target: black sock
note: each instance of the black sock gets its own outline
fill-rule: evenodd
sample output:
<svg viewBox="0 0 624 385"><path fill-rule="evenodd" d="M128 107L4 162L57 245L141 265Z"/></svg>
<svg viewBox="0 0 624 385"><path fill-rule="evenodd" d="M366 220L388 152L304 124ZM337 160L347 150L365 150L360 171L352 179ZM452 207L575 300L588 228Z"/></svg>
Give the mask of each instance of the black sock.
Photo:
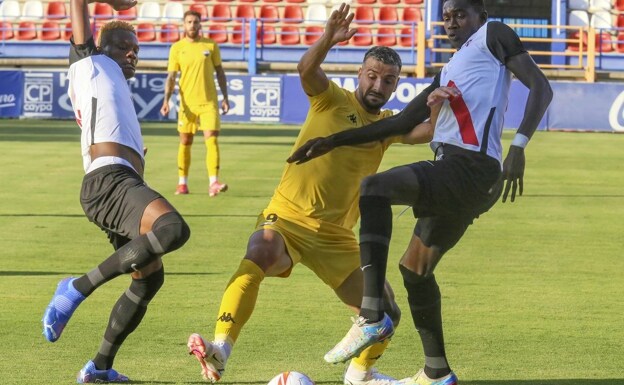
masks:
<svg viewBox="0 0 624 385"><path fill-rule="evenodd" d="M434 276L423 277L400 265L400 269L408 295L408 301L414 324L420 336L425 356L425 365L424 370L426 375L430 378L434 379L442 377L450 373L450 369L446 359L444 343L441 310L441 296L440 291Z"/></svg>
<svg viewBox="0 0 624 385"><path fill-rule="evenodd" d="M384 314L383 307L383 297L389 246L392 230L392 212L389 198L378 196L361 196L359 204L361 214L360 237L360 255L364 286L362 303L360 315L372 322L376 322L382 319Z"/></svg>

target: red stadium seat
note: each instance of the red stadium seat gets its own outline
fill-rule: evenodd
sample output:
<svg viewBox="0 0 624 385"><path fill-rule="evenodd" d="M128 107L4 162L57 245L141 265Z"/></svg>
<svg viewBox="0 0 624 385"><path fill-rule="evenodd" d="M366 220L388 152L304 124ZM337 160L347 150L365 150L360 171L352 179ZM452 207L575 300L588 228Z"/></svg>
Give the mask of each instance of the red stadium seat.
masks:
<svg viewBox="0 0 624 385"><path fill-rule="evenodd" d="M624 28L624 13L617 15L616 23L616 27L619 28Z"/></svg>
<svg viewBox="0 0 624 385"><path fill-rule="evenodd" d="M571 32L567 38L576 40L577 41L569 42L567 44L567 49L571 51L579 51L579 48L582 47L583 51L586 51L587 43L587 33L583 31L582 39L579 40L579 36L580 36L578 31L575 32L572 33Z"/></svg>
<svg viewBox="0 0 624 385"><path fill-rule="evenodd" d="M156 40L156 30L154 24L147 22L136 24L135 28L137 33L137 37L140 42L152 42Z"/></svg>
<svg viewBox="0 0 624 385"><path fill-rule="evenodd" d="M117 11L117 19L122 20L130 21L138 19L137 18L137 7L133 7L128 9L124 10Z"/></svg>
<svg viewBox="0 0 624 385"><path fill-rule="evenodd" d="M247 22L251 19L255 18L255 10L253 5L251 4L239 4L236 8L236 14L235 12L236 21L240 23L241 23L245 20L242 19L246 19L246 23Z"/></svg>
<svg viewBox="0 0 624 385"><path fill-rule="evenodd" d="M222 22L225 21L230 21L232 17L232 15L230 7L228 4L216 4L213 6L212 13L212 18L216 21Z"/></svg>
<svg viewBox="0 0 624 385"><path fill-rule="evenodd" d="M199 3L195 2L197 3L191 3L189 6L188 10L191 11L197 12L200 16L200 20L203 21L207 20L209 16L208 15L208 11L206 5Z"/></svg>
<svg viewBox="0 0 624 385"><path fill-rule="evenodd" d="M376 3L376 0L357 0L355 1L359 4L372 4Z"/></svg>
<svg viewBox="0 0 624 385"><path fill-rule="evenodd" d="M244 44L249 43L250 37L250 29L248 23L244 25L241 24L235 25L234 24L231 36L231 43L236 44Z"/></svg>
<svg viewBox="0 0 624 385"><path fill-rule="evenodd" d="M291 24L295 24L302 23L304 19L304 15L303 10L300 5L286 5L284 8L284 12L282 20L284 23Z"/></svg>
<svg viewBox="0 0 624 385"><path fill-rule="evenodd" d="M113 19L114 15L113 9L109 4L105 3L95 3L94 6L93 13L93 17L94 19L105 20Z"/></svg>
<svg viewBox="0 0 624 385"><path fill-rule="evenodd" d="M266 3L278 3L282 1L283 0L264 0L261 2Z"/></svg>
<svg viewBox="0 0 624 385"><path fill-rule="evenodd" d="M281 28L280 39L280 43L283 45L296 45L300 43L299 28L295 26L285 26Z"/></svg>
<svg viewBox="0 0 624 385"><path fill-rule="evenodd" d="M405 4L423 4L424 2L424 0L404 0Z"/></svg>
<svg viewBox="0 0 624 385"><path fill-rule="evenodd" d="M277 41L277 37L275 27L270 25L262 25L264 26L258 27L257 31L258 41L262 44L266 45L275 44Z"/></svg>
<svg viewBox="0 0 624 385"><path fill-rule="evenodd" d="M389 24L394 24L398 23L399 18L398 17L398 12L396 7L388 6L384 6L379 9L379 22L385 22Z"/></svg>
<svg viewBox="0 0 624 385"><path fill-rule="evenodd" d="M48 3L46 10L45 19L64 19L68 17L67 10L64 1L52 1Z"/></svg>
<svg viewBox="0 0 624 385"><path fill-rule="evenodd" d="M407 7L403 9L403 14L402 18L403 24L408 25L414 23L418 23L422 20L422 16L421 9L416 7Z"/></svg>
<svg viewBox="0 0 624 385"><path fill-rule="evenodd" d="M33 40L37 39L37 32L35 23L32 21L23 21L18 24L17 39L20 40Z"/></svg>
<svg viewBox="0 0 624 385"><path fill-rule="evenodd" d="M161 42L170 43L177 42L180 38L180 30L178 25L171 23L167 23L162 25L160 29L159 40Z"/></svg>
<svg viewBox="0 0 624 385"><path fill-rule="evenodd" d="M260 16L259 16L262 22L267 23L275 23L279 21L279 11L277 7L273 5L266 4L261 6L260 11Z"/></svg>
<svg viewBox="0 0 624 385"><path fill-rule="evenodd" d="M380 0L381 4L399 4L400 2L400 0Z"/></svg>
<svg viewBox="0 0 624 385"><path fill-rule="evenodd" d="M57 21L44 21L41 26L41 32L40 39L48 41L55 40L61 40L61 30L59 25Z"/></svg>
<svg viewBox="0 0 624 385"><path fill-rule="evenodd" d="M226 26L222 24L211 24L209 27L208 35L210 39L214 40L217 43L226 43L228 40L228 35Z"/></svg>
<svg viewBox="0 0 624 385"><path fill-rule="evenodd" d="M374 13L374 8L370 6L361 5L356 8L354 14L355 14L354 18L354 22L360 24L370 24L374 23L375 18Z"/></svg>
<svg viewBox="0 0 624 385"><path fill-rule="evenodd" d="M0 41L13 39L15 35L14 33L12 24L8 22L2 21L0 21Z"/></svg>
<svg viewBox="0 0 624 385"><path fill-rule="evenodd" d="M222 2L231 2L235 0L217 0L215 1Z"/></svg>
<svg viewBox="0 0 624 385"><path fill-rule="evenodd" d="M595 51L605 53L614 51L613 44L613 39L610 33L606 32L603 32L599 34L597 32L595 39Z"/></svg>
<svg viewBox="0 0 624 385"><path fill-rule="evenodd" d="M373 45L373 39L372 32L371 28L365 27L357 27L357 31L355 35L354 35L352 39L353 45L358 46L369 46Z"/></svg>
<svg viewBox="0 0 624 385"><path fill-rule="evenodd" d="M377 45L385 46L389 47L397 45L397 39L395 29L392 27L380 27L377 31Z"/></svg>
<svg viewBox="0 0 624 385"><path fill-rule="evenodd" d="M415 47L416 45L416 32L414 28L414 30L410 27L405 27L400 30L399 44L404 47Z"/></svg>
<svg viewBox="0 0 624 385"><path fill-rule="evenodd" d="M65 24L64 31L64 40L70 40L70 39L72 35L72 25L71 21Z"/></svg>
<svg viewBox="0 0 624 385"><path fill-rule="evenodd" d="M286 0L287 3L304 3L307 1L305 0Z"/></svg>
<svg viewBox="0 0 624 385"><path fill-rule="evenodd" d="M247 3L253 3L259 0L239 0L240 2Z"/></svg>
<svg viewBox="0 0 624 385"><path fill-rule="evenodd" d="M616 48L617 52L622 53L624 53L624 32L620 32L617 36L617 41Z"/></svg>
<svg viewBox="0 0 624 385"><path fill-rule="evenodd" d="M325 28L321 26L307 26L305 29L304 43L307 45L311 45L315 43L321 36L323 33Z"/></svg>
<svg viewBox="0 0 624 385"><path fill-rule="evenodd" d="M615 5L615 9L621 12L624 11L624 0L616 0Z"/></svg>

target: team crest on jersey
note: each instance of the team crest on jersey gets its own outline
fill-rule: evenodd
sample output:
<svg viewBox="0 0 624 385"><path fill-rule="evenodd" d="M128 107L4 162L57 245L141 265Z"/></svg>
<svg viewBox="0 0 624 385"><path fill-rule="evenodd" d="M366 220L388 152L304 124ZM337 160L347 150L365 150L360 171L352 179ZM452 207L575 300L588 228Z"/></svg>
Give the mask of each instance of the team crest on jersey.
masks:
<svg viewBox="0 0 624 385"><path fill-rule="evenodd" d="M347 118L354 124L358 123L357 122L357 116L354 114L349 114L351 115L347 115Z"/></svg>
<svg viewBox="0 0 624 385"><path fill-rule="evenodd" d="M207 50L203 52L204 56L208 56L212 53L208 50Z"/></svg>

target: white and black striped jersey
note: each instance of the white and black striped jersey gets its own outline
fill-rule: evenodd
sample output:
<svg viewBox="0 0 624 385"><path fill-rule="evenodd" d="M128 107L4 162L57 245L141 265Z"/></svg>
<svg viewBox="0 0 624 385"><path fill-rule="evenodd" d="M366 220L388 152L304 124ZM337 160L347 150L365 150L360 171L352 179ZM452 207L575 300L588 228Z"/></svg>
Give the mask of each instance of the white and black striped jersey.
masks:
<svg viewBox="0 0 624 385"><path fill-rule="evenodd" d="M508 26L499 22L487 22L468 39L443 68L440 74L440 86L457 87L462 95L445 102L442 107L436 123L432 146L436 143L447 143L467 149L484 153L502 162L502 150L501 139L504 115L507 107L511 75L505 64L510 57L526 52L516 33Z"/></svg>
<svg viewBox="0 0 624 385"><path fill-rule="evenodd" d="M92 144L104 142L115 142L131 148L143 159L143 141L140 126L133 103L129 87L120 66L113 60L105 55L97 53L92 37L87 43L79 45L72 44L70 55L70 64L68 76L69 81L68 92L77 121L82 130L81 139L83 166L86 173L91 163L89 148Z"/></svg>

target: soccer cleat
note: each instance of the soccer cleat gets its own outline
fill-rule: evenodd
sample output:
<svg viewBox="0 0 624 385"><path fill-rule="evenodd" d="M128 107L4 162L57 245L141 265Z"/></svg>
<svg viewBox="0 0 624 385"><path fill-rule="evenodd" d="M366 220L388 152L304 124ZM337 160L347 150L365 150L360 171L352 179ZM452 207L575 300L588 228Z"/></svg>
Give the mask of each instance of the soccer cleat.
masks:
<svg viewBox="0 0 624 385"><path fill-rule="evenodd" d="M345 337L331 350L324 356L325 361L329 363L335 363L344 362L356 356L369 346L373 345L374 343L382 341L392 336L394 332L393 324L389 316L384 313L384 318L380 321L369 324L365 317L351 318L354 323Z"/></svg>
<svg viewBox="0 0 624 385"><path fill-rule="evenodd" d="M202 367L202 374L203 378L212 382L215 382L220 380L224 372L227 359L223 350L220 346L214 343L207 342L198 334L194 333L189 337L187 345L189 350L189 354L195 355Z"/></svg>
<svg viewBox="0 0 624 385"><path fill-rule="evenodd" d="M229 185L220 183L216 181L212 183L211 184L209 188L209 195L210 197L214 197L220 193L223 192L227 191Z"/></svg>
<svg viewBox="0 0 624 385"><path fill-rule="evenodd" d="M129 378L119 373L115 370L111 368L107 370L97 370L94 363L90 360L80 371L77 376L77 383L95 383L118 382L128 382Z"/></svg>
<svg viewBox="0 0 624 385"><path fill-rule="evenodd" d="M374 367L368 372L367 372L364 378L360 379L353 378L348 376L348 370L345 374L343 384L348 385L397 385L397 380L391 377L378 372Z"/></svg>
<svg viewBox="0 0 624 385"><path fill-rule="evenodd" d="M404 379L397 382L398 385L458 385L458 379L456 375L452 372L445 376L441 378L435 379L431 379L426 376L422 368L415 376Z"/></svg>
<svg viewBox="0 0 624 385"><path fill-rule="evenodd" d="M72 282L77 278L69 277L62 280L58 283L57 288L52 299L46 309L42 320L43 326L43 333L46 339L51 342L57 341L75 310L86 297L84 296L74 288Z"/></svg>
<svg viewBox="0 0 624 385"><path fill-rule="evenodd" d="M185 184L179 184L176 189L175 194L176 195L182 195L189 194L188 186Z"/></svg>

